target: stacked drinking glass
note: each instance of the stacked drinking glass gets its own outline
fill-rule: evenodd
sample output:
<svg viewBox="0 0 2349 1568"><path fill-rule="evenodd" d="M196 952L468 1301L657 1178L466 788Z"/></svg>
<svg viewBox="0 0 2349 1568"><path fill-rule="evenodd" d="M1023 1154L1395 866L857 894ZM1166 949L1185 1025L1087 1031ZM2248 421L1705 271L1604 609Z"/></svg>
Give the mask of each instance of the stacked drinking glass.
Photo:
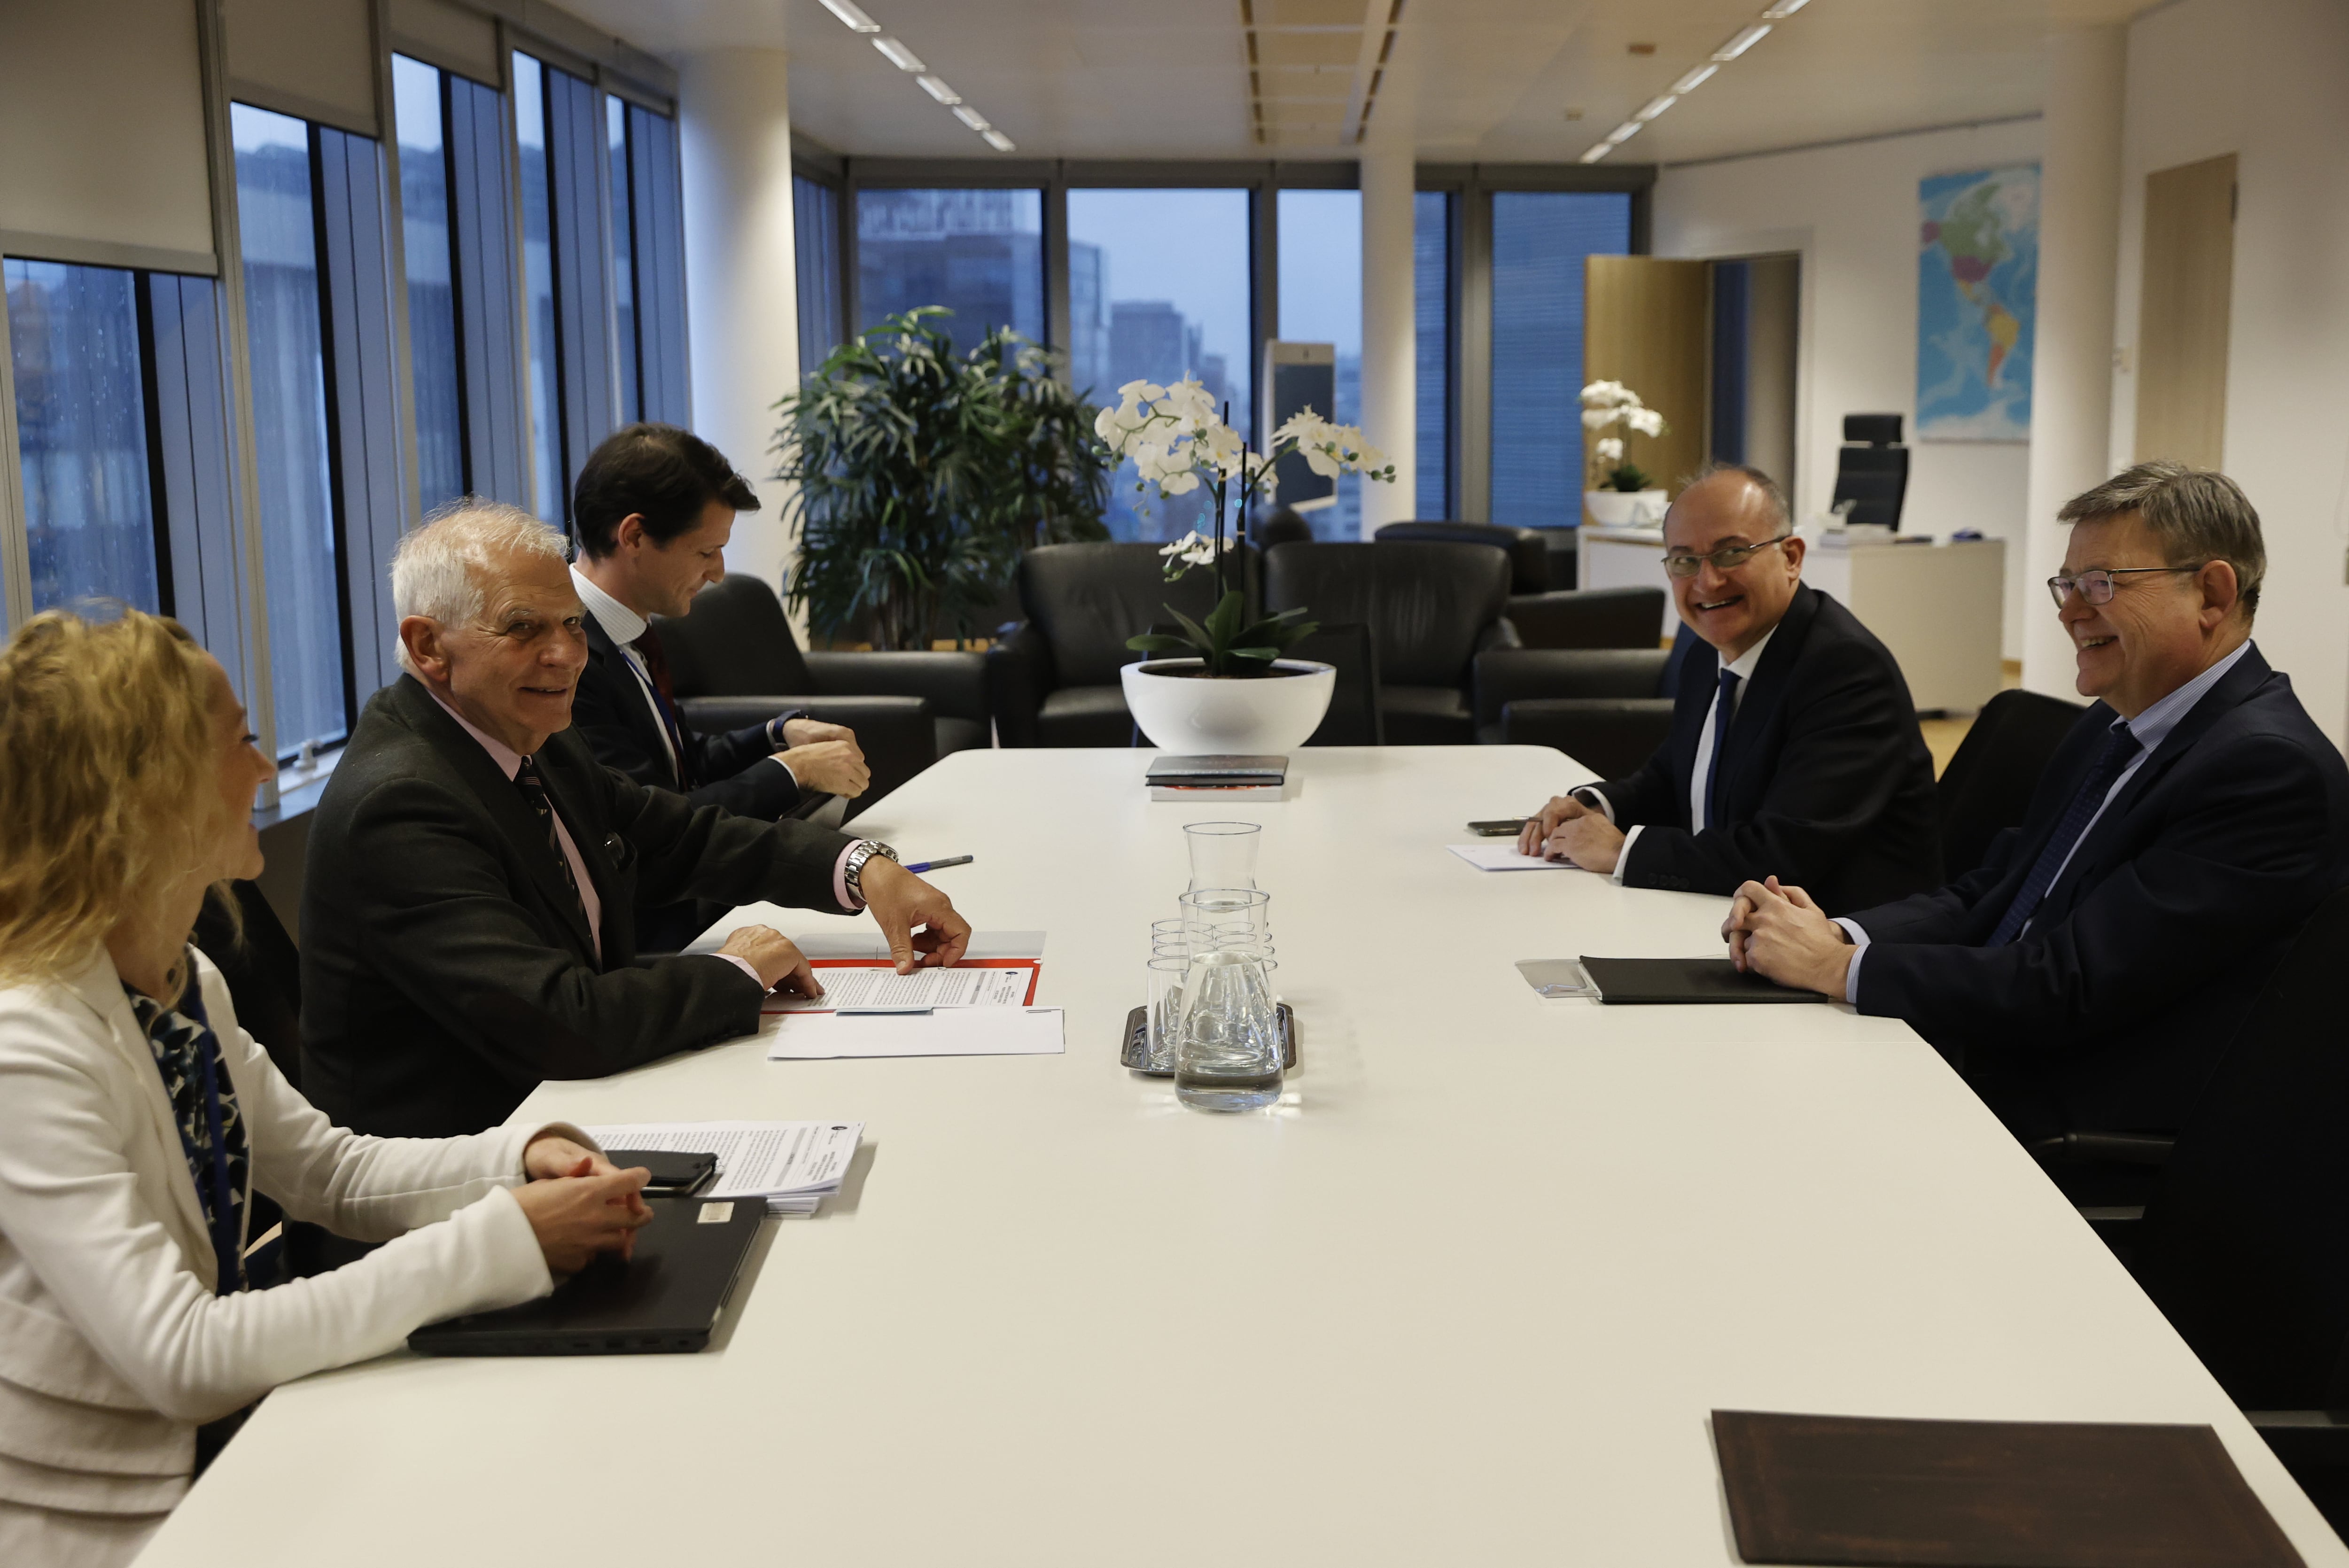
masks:
<svg viewBox="0 0 2349 1568"><path fill-rule="evenodd" d="M1261 827L1254 823L1212 822L1186 826L1192 869L1190 886L1182 897L1177 937L1184 965L1174 976L1164 922L1154 924L1150 1046L1154 1068L1159 1066L1162 1032L1168 1038L1178 1099L1199 1109L1238 1110L1261 1108L1279 1099L1283 1073L1280 1032L1270 975L1274 965L1268 917L1268 895L1255 887L1254 864Z"/></svg>

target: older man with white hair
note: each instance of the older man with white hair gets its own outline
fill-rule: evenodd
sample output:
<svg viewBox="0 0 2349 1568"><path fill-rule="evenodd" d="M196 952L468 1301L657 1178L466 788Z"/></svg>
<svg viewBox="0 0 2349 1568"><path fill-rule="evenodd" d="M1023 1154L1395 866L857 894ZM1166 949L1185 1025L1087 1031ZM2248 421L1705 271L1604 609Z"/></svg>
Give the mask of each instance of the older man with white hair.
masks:
<svg viewBox="0 0 2349 1568"><path fill-rule="evenodd" d="M312 820L301 923L305 1087L339 1124L378 1135L448 1136L500 1123L542 1079L593 1078L755 1030L768 991L819 992L803 954L779 933L755 925L733 931L718 954L638 958L634 909L693 898L874 914L902 970L960 958L970 931L945 896L900 867L885 845L793 821L762 822L643 787L600 765L570 727L573 694L587 655L580 605L557 531L512 506L467 500L404 538L392 568L403 676L370 700Z"/></svg>

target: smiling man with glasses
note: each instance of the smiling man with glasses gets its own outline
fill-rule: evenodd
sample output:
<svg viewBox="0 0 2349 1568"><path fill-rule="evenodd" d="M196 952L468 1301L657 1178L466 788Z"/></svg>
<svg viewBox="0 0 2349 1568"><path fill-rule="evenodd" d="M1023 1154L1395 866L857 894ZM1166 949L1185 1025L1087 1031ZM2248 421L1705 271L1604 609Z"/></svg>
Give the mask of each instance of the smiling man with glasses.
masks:
<svg viewBox="0 0 2349 1568"><path fill-rule="evenodd" d="M1931 765L1901 673L1890 654L1843 605L1800 583L1805 542L1794 536L1783 491L1758 469L1715 467L1689 483L1665 516L1665 565L1685 631L1675 652L1676 705L1669 738L1637 773L1555 799L1521 835L1520 848L1609 873L1624 885L1727 894L1746 881L1773 873L1803 879L1835 908L1880 902L1939 884L1941 868Z"/></svg>
<svg viewBox="0 0 2349 1568"><path fill-rule="evenodd" d="M2249 639L2266 564L2258 515L2226 476L2158 461L2139 465L2071 501L2059 515L2074 526L2063 573L2048 583L2075 652L2076 690L2095 700L2044 771L2023 825L1995 840L1983 867L1943 889L1831 921L1802 888L1759 882L1740 889L1725 932L1735 961L1785 985L1824 991L1872 1014L1903 1017L1943 1052L2026 1142L2068 1130L2175 1132L2292 934L2327 894L2349 882L2349 766Z"/></svg>

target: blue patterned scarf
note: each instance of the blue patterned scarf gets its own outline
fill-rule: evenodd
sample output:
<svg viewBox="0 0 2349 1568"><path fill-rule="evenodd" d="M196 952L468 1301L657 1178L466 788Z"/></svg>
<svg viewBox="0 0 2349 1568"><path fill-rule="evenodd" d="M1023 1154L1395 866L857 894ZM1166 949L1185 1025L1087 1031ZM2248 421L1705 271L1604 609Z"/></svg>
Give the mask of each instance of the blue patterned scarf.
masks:
<svg viewBox="0 0 2349 1568"><path fill-rule="evenodd" d="M234 1088L224 1067L220 1044L206 1017L191 950L182 957L191 978L177 1009L168 1008L126 984L123 988L151 1048L166 1090L216 1257L219 1295L230 1294L245 1287L242 1256L243 1222L249 1151Z"/></svg>

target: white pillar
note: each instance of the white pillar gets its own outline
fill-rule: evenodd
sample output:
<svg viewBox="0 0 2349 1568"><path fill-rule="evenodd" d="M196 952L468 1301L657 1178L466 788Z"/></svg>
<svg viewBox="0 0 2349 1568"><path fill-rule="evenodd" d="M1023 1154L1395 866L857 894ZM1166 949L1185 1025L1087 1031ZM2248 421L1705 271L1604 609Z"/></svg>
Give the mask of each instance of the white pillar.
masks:
<svg viewBox="0 0 2349 1568"><path fill-rule="evenodd" d="M1396 469L1392 483L1361 482L1361 530L1366 539L1384 523L1415 518L1415 357L1413 221L1416 159L1409 140L1404 139L1381 150L1366 150L1359 164L1361 204L1361 421L1366 441L1384 451Z"/></svg>
<svg viewBox="0 0 2349 1568"><path fill-rule="evenodd" d="M772 405L799 383L796 273L786 51L770 47L730 47L686 54L679 65L680 150L693 407L697 433L719 448L758 489L763 510L739 519L728 554L730 570L756 573L779 587L792 551L781 514L788 490L771 479L776 461L769 450L778 421Z"/></svg>
<svg viewBox="0 0 2349 1568"><path fill-rule="evenodd" d="M2070 530L2055 519L2063 503L2108 477L2119 214L2126 33L2119 26L2067 30L2052 39L2044 127L2039 279L2026 528L2020 544L2023 576L2023 681L2027 688L2076 701L2074 651L2041 584L2060 569Z"/></svg>

